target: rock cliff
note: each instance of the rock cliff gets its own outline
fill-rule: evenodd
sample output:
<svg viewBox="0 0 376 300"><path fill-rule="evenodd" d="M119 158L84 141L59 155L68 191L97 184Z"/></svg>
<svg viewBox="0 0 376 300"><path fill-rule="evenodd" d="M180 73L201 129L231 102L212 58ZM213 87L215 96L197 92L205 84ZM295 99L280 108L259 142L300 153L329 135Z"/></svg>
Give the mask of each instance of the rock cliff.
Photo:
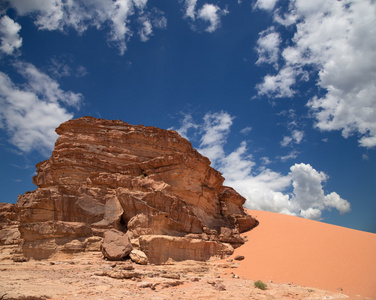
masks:
<svg viewBox="0 0 376 300"><path fill-rule="evenodd" d="M245 214L242 206L246 200L231 188L223 186L224 179L219 172L210 167L210 161L195 150L189 142L174 131L139 125L135 126L119 121L106 120L89 117L83 117L62 123L56 130L59 135L51 158L37 164L37 175L32 179L38 188L34 191L19 196L17 204L0 207L0 216L4 216L1 221L0 243L19 245L19 252L25 256L40 259L46 258L58 252L73 252L98 250L104 233L112 229L126 233L132 242L134 248L145 252L151 263L162 263L170 257L176 260L189 259L205 260L214 255L224 256L231 253L233 248L239 246L244 242L239 234L258 225L258 221Z"/></svg>

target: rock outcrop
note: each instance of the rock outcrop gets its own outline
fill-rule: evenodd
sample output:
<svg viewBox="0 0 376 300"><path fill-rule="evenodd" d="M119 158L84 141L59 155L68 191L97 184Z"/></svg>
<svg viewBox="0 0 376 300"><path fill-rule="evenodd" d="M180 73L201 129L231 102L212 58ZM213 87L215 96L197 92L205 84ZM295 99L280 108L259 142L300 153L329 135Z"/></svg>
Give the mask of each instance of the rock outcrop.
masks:
<svg viewBox="0 0 376 300"><path fill-rule="evenodd" d="M150 262L163 263L169 256L176 260L189 259L203 260L214 255L222 256L230 254L232 248L240 246L244 242L239 234L256 226L258 222L244 212L243 206L245 199L231 188L223 186L224 179L219 172L212 168L208 159L197 152L188 141L172 130L164 130L153 127L135 126L119 121L114 121L85 117L62 123L56 130L59 135L51 158L37 164L37 174L32 181L39 187L34 191L19 196L17 204L11 209L3 209L3 214L8 213L15 219L11 229L0 229L7 232L0 239L2 243L17 243L21 245L24 256L39 259L46 258L57 252L70 252L98 250L99 241L107 231L114 229L126 233L136 247L147 255Z"/></svg>

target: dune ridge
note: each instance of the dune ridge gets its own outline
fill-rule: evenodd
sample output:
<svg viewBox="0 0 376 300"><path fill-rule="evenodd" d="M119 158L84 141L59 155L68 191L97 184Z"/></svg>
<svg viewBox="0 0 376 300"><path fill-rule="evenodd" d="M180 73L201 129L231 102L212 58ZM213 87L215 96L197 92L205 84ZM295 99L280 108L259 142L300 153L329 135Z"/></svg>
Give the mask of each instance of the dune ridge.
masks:
<svg viewBox="0 0 376 300"><path fill-rule="evenodd" d="M351 297L367 297L376 300L376 234L346 228L292 216L269 212L253 210L247 210L247 213L259 220L260 225L251 231L244 234L248 237L248 242L236 250L233 256L240 255L246 256L237 271L239 275L249 279L256 280L283 282L323 289L336 292L340 291Z"/></svg>

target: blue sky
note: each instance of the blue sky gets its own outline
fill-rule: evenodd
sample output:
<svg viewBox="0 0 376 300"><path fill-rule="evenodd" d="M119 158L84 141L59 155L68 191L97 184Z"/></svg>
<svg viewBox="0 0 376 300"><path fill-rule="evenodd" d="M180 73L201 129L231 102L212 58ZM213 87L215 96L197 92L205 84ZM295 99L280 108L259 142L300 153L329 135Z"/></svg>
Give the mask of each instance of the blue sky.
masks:
<svg viewBox="0 0 376 300"><path fill-rule="evenodd" d="M66 120L86 115L176 130L185 137L223 173L227 184L232 186L247 199L246 207L285 213L347 227L376 233L376 152L376 5L374 1L280 0L207 1L195 0L157 1L149 0L7 0L0 4L0 111L1 201L15 203L18 195L36 188L32 182L36 163L50 157L57 136L53 129Z"/></svg>

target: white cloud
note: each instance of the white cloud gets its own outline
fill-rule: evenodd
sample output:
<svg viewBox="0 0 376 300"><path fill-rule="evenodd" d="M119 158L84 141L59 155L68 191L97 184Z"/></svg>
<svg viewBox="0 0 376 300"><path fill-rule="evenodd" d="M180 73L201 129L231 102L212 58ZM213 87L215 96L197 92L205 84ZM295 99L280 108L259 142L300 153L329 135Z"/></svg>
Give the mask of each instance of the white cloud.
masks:
<svg viewBox="0 0 376 300"><path fill-rule="evenodd" d="M251 130L252 132L252 127L249 126L244 128L239 132L245 135L247 135Z"/></svg>
<svg viewBox="0 0 376 300"><path fill-rule="evenodd" d="M196 16L196 11L197 0L185 0L184 6L185 8L185 17L187 17L191 19L191 20L195 20Z"/></svg>
<svg viewBox="0 0 376 300"><path fill-rule="evenodd" d="M176 129L172 127L173 128L169 128L170 130L174 130L178 132L181 136L187 139L189 139L188 135L188 131L191 129L198 129L199 127L199 125L195 124L191 115L189 114L185 114L183 120L180 121L181 125L180 128Z"/></svg>
<svg viewBox="0 0 376 300"><path fill-rule="evenodd" d="M316 120L315 126L319 129L328 131L340 130L345 138L358 133L360 146L370 148L376 146L376 83L374 79L376 75L376 3L370 0L360 1L350 0L342 1L328 0L312 1L297 0L290 2L289 11L280 17L279 8L275 8L274 13L275 22L285 26L294 26L296 31L292 39L280 44L281 57L285 63L277 74L267 74L257 88L259 95L265 95L271 97L293 97L296 93L295 88L300 81L307 81L309 77L308 69L312 72L311 78L317 78L317 86L326 93L321 93L311 99L307 104ZM264 59L261 53L260 60Z"/></svg>
<svg viewBox="0 0 376 300"><path fill-rule="evenodd" d="M76 0L37 0L33 1L23 0L9 0L10 5L15 8L19 15L25 15L30 14L35 20L35 24L42 30L58 30L63 31L68 28L72 28L81 34L86 31L89 27L96 27L98 30L109 26L109 30L107 38L109 45L116 47L122 56L127 48L127 43L133 35L132 27L138 25L133 25L131 17L135 14L143 18L143 22L139 22L141 27L138 30L141 40L145 41L151 36L152 30L152 25L160 29L165 28L166 18L159 19L159 25L154 17L153 10L146 12L146 8L147 0L84 0L80 1Z"/></svg>
<svg viewBox="0 0 376 300"><path fill-rule="evenodd" d="M205 31L211 33L215 31L220 27L221 23L221 17L229 13L228 9L222 9L216 5L212 4L206 3L197 11L197 0L184 0L184 18L189 18L192 22L199 20L204 21L205 23L209 22L209 26L206 27ZM196 29L196 26L192 26L193 29Z"/></svg>
<svg viewBox="0 0 376 300"><path fill-rule="evenodd" d="M159 29L165 29L167 26L167 20L164 16L164 13L157 9L153 9L151 13L146 13L142 14L139 18L139 21L142 25L140 29L139 30L139 34L141 41L145 42L148 41L153 34L153 26Z"/></svg>
<svg viewBox="0 0 376 300"><path fill-rule="evenodd" d="M48 154L53 149L56 138L55 128L63 122L72 118L74 115L66 110L65 105L78 107L83 95L61 90L58 84L45 74L36 69L34 65L23 63L18 63L17 68L18 72L26 78L27 82L24 86L16 86L6 74L0 72L0 120L1 128L6 130L10 138L9 142L25 153L35 149L43 154Z"/></svg>
<svg viewBox="0 0 376 300"><path fill-rule="evenodd" d="M267 165L272 163L270 159L267 157L261 157L260 159L264 165Z"/></svg>
<svg viewBox="0 0 376 300"><path fill-rule="evenodd" d="M286 66L281 69L276 75L271 75L269 74L264 77L264 81L260 84L257 84L256 88L259 95L265 95L269 97L281 98L284 97L291 97L295 95L295 91L293 88L296 82L298 75L303 75L304 73L302 69L297 69L290 66Z"/></svg>
<svg viewBox="0 0 376 300"><path fill-rule="evenodd" d="M207 113L204 117L204 123L202 126L202 136L200 142L200 147L199 152L211 159L212 163L216 163L217 160L222 158L224 154L223 150L223 146L229 133L233 118L227 113L222 111L217 113Z"/></svg>
<svg viewBox="0 0 376 300"><path fill-rule="evenodd" d="M302 131L297 130L293 130L291 136L284 136L283 140L281 142L281 146L284 147L293 144L291 143L300 144L304 136L304 132Z"/></svg>
<svg viewBox="0 0 376 300"><path fill-rule="evenodd" d="M150 21L146 19L142 21L142 27L139 32L140 37L141 41L145 42L149 40L150 36L151 36L153 31L152 30L152 25Z"/></svg>
<svg viewBox="0 0 376 300"><path fill-rule="evenodd" d="M28 86L29 90L33 91L38 97L45 101L50 102L56 103L60 101L69 106L73 106L78 107L82 99L82 95L70 91L66 92L61 89L58 83L47 75L39 71L33 64L27 63L18 62L15 66L20 74L22 74L28 82Z"/></svg>
<svg viewBox="0 0 376 300"><path fill-rule="evenodd" d="M1 39L0 51L4 52L6 54L11 55L15 53L22 45L22 39L19 35L19 31L21 30L21 26L6 15L0 19L0 41Z"/></svg>
<svg viewBox="0 0 376 300"><path fill-rule="evenodd" d="M145 8L148 1L149 0L133 0L134 5L139 9L142 10Z"/></svg>
<svg viewBox="0 0 376 300"><path fill-rule="evenodd" d="M299 216L312 219L321 219L322 212L334 208L341 214L350 211L350 203L342 198L335 192L326 195L321 185L329 178L325 173L317 171L308 164L294 164L286 175L276 172L263 166L258 167L249 151L246 141L241 142L240 146L230 153L226 153L224 149L234 117L223 111L216 113L207 113L201 125L193 122L190 115L187 124L196 124L188 128L196 130L201 136L199 152L208 157L212 162L213 167L221 171L226 180L225 184L233 187L246 198L245 206L251 209L265 210ZM267 157L261 158L266 164L271 162ZM292 190L291 194L286 191Z"/></svg>
<svg viewBox="0 0 376 300"><path fill-rule="evenodd" d="M322 210L327 209L335 208L342 214L350 211L350 206L349 202L341 198L337 193L333 192L327 195L326 196L321 185L329 178L325 173L316 171L308 164L300 164L296 164L290 168L294 191L294 195L291 200L294 206L297 206L302 216L309 218L320 219Z"/></svg>
<svg viewBox="0 0 376 300"><path fill-rule="evenodd" d="M284 156L280 156L278 157L282 162L286 162L287 160L296 159L298 156L299 152L296 150L292 150L291 152Z"/></svg>
<svg viewBox="0 0 376 300"><path fill-rule="evenodd" d="M281 41L281 39L278 32L275 31L274 27L271 27L266 30L261 32L257 44L256 50L259 56L255 64L268 63L274 65L275 68L278 69L279 48Z"/></svg>
<svg viewBox="0 0 376 300"><path fill-rule="evenodd" d="M218 6L211 4L204 4L202 8L198 11L198 18L208 22L211 24L206 28L206 31L211 33L218 29L220 25L220 17L229 13L226 9L221 10Z"/></svg>
<svg viewBox="0 0 376 300"><path fill-rule="evenodd" d="M255 4L254 8L257 8L267 10L271 10L273 9L275 5L278 0L257 0L256 4Z"/></svg>

